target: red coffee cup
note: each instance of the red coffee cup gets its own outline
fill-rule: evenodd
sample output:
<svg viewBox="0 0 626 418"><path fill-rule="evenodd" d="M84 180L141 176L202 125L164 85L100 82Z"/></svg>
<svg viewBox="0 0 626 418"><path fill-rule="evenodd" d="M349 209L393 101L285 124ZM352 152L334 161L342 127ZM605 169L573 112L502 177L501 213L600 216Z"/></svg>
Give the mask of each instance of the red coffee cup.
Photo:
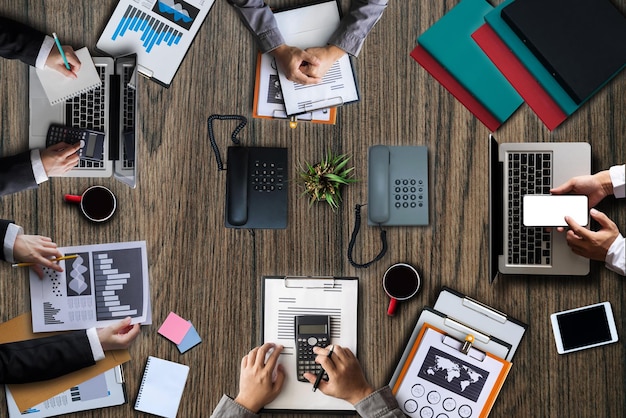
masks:
<svg viewBox="0 0 626 418"><path fill-rule="evenodd" d="M383 287L386 294L390 297L390 301L387 314L393 316L395 312L398 301L406 300L414 296L419 290L421 283L420 277L416 269L410 265L405 263L398 263L389 267L383 275Z"/></svg>
<svg viewBox="0 0 626 418"><path fill-rule="evenodd" d="M116 210L117 205L116 198L112 191L103 186L96 185L88 188L80 195L73 195L67 194L64 198L66 202L79 204L83 215L89 220L93 222L99 223L107 221L112 217Z"/></svg>

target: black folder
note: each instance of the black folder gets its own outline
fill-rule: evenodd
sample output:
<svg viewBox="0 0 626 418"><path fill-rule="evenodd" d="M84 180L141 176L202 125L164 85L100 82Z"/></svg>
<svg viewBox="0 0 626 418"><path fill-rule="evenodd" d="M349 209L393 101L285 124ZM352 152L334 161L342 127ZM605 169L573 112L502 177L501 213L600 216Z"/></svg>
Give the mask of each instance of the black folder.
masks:
<svg viewBox="0 0 626 418"><path fill-rule="evenodd" d="M609 0L516 0L503 9L501 13L503 19L552 74L563 88L577 104L582 103L626 66L626 17L617 10Z"/></svg>

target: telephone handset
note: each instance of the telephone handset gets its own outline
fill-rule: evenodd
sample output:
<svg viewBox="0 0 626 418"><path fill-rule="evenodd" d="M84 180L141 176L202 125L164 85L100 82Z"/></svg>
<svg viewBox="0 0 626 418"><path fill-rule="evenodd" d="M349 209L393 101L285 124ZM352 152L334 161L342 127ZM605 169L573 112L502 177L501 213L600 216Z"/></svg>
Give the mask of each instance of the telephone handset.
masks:
<svg viewBox="0 0 626 418"><path fill-rule="evenodd" d="M428 151L426 146L394 146L376 145L369 148L368 169L368 202L367 211L369 225L400 226L428 225Z"/></svg>
<svg viewBox="0 0 626 418"><path fill-rule="evenodd" d="M246 124L248 119L239 115L211 115L208 119L208 127L209 139L215 155L217 164L219 170L224 170L219 150L214 136L212 124L214 120L240 120L239 124L232 133L232 142L238 146L228 146L227 155L226 199L225 210L225 226L231 228L285 229L287 224L287 148L263 147L247 147L241 146L237 135Z"/></svg>

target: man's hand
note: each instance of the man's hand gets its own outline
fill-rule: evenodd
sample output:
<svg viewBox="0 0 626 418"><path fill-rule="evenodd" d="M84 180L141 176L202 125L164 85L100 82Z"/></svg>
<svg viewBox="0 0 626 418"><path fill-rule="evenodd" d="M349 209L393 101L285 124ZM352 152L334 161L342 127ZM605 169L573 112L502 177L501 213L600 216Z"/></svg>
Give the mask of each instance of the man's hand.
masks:
<svg viewBox="0 0 626 418"><path fill-rule="evenodd" d="M54 44L46 60L46 66L55 70L67 77L77 79L77 74L81 66L81 63L71 46L64 45L63 48L67 60L72 70L67 70L63 59L58 48Z"/></svg>
<svg viewBox="0 0 626 418"><path fill-rule="evenodd" d="M309 76L308 73L315 74L314 68L320 64L320 60L314 55L295 47L288 46L284 44L269 52L275 59L279 70L284 73L287 78L291 81L303 84L312 84L321 82L321 77Z"/></svg>
<svg viewBox="0 0 626 418"><path fill-rule="evenodd" d="M78 164L79 160L78 152L81 146L80 142L72 145L62 142L60 142L49 147L40 153L42 163L48 177L57 176L61 175L70 170Z"/></svg>
<svg viewBox="0 0 626 418"><path fill-rule="evenodd" d="M617 225L613 222L603 213L595 209L591 209L590 213L591 217L599 223L601 228L598 232L591 231L579 225L571 217L564 217L570 228L566 235L567 242L571 249L576 254L590 259L604 261L611 245L619 235L619 231Z"/></svg>
<svg viewBox="0 0 626 418"><path fill-rule="evenodd" d="M328 45L324 47L316 47L308 48L304 51L316 56L319 60L319 64L314 66L308 66L302 69L302 72L309 77L313 78L317 78L321 80L335 62L341 58L346 53L342 49L334 45Z"/></svg>
<svg viewBox="0 0 626 418"><path fill-rule="evenodd" d="M317 354L315 361L321 365L328 375L329 381L320 381L319 388L324 394L348 401L354 405L375 391L370 386L365 377L358 361L350 349L334 345L332 357L328 357L329 349L317 347L313 348L314 353ZM316 377L313 373L305 373L304 376L310 383L314 384Z"/></svg>
<svg viewBox="0 0 626 418"><path fill-rule="evenodd" d="M119 322L104 328L101 328L97 330L98 337L104 351L110 350L125 349L129 347L139 334L140 330L140 325L138 324L131 325L131 318L127 317Z"/></svg>
<svg viewBox="0 0 626 418"><path fill-rule="evenodd" d="M575 194L588 196L590 208L594 207L607 196L613 194L613 186L611 180L610 175L608 170L604 170L593 175L589 175L574 177L565 183L551 190L550 193L555 194Z"/></svg>
<svg viewBox="0 0 626 418"><path fill-rule="evenodd" d="M242 359L239 388L239 393L234 401L251 411L256 413L263 407L277 397L281 390L285 377L285 375L281 365L277 365L278 358L283 349L282 345L276 346L271 343L266 343L261 346L253 349ZM273 350L266 361L267 352Z"/></svg>
<svg viewBox="0 0 626 418"><path fill-rule="evenodd" d="M58 263L50 260L52 258L57 258L63 255L58 249L56 244L50 238L37 235L30 235L18 234L13 247L14 259L20 262L29 262L36 263L32 268L42 280L44 276L42 266L52 269L59 272L64 272Z"/></svg>

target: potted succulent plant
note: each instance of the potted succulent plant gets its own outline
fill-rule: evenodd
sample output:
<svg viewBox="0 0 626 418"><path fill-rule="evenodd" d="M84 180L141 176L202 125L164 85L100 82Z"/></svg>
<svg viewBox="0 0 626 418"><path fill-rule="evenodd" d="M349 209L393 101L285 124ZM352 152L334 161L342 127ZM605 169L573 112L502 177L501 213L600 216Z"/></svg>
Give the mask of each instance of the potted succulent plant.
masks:
<svg viewBox="0 0 626 418"><path fill-rule="evenodd" d="M303 195L308 195L310 199L310 206L315 202L325 202L329 204L334 211L342 200L341 195L341 186L358 181L353 176L354 167L346 167L351 157L346 154L334 154L329 150L324 158L319 162L313 165L307 162L302 165L299 177L300 182L304 185L304 190Z"/></svg>

